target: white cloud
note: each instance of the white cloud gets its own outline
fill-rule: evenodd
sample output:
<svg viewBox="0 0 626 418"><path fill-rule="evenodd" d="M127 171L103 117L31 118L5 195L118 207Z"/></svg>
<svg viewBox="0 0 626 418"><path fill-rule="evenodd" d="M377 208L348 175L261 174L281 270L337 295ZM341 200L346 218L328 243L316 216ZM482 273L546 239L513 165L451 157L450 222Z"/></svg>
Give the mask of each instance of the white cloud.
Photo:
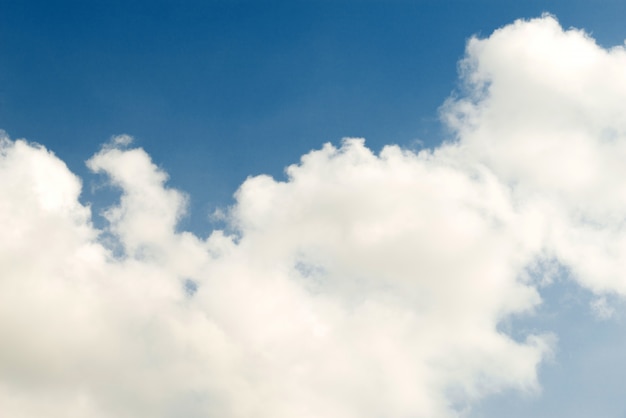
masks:
<svg viewBox="0 0 626 418"><path fill-rule="evenodd" d="M616 312L614 307L607 301L606 297L598 297L593 300L590 305L593 313L598 319L605 320L610 319L614 317Z"/></svg>
<svg viewBox="0 0 626 418"><path fill-rule="evenodd" d="M622 180L626 174L626 118L623 113L623 104L626 97L626 51L620 46L605 51L583 32L572 29L563 31L553 17L545 16L531 21L520 21L496 31L490 38L469 40L464 67L469 97L447 103L443 113L456 126L461 154L472 161L479 161L489 167L501 182L513 186L515 198L522 205L542 213L546 223L545 246L570 268L577 280L596 292L613 291L626 294L626 281L623 277L626 246L626 235L622 226L626 207L626 186Z"/></svg>
<svg viewBox="0 0 626 418"><path fill-rule="evenodd" d="M65 416L73 410L92 416L175 416L185 407L187 415L210 413L228 417L251 416L377 416L382 413L449 416L449 402L463 403L504 386L534 388L536 367L550 344L546 337L532 336L521 344L496 331L498 321L510 314L531 309L539 300L536 291L516 278L532 254L525 240L510 239L513 213L506 192L488 172L466 174L424 152L418 155L390 146L377 157L359 140L347 140L339 150L329 145L304 157L301 165L289 167L289 181L281 183L264 176L249 179L240 190L228 221L240 231L237 240L218 231L204 241L188 233L177 233L174 228L186 202L181 194L164 186L166 177L142 150L105 148L88 162L93 170L105 172L123 192L119 204L106 212L113 233L124 247L125 257L117 258L97 241L97 232L89 223L89 210L78 203L80 183L55 156L40 147L4 140L1 177L14 179L3 192L8 198L2 208L4 231L2 268L3 352L1 359L4 379L0 399L11 399L12 416L28 415ZM199 285L193 297L183 287L189 278Z"/></svg>
<svg viewBox="0 0 626 418"><path fill-rule="evenodd" d="M486 39L469 41L463 75L469 95L449 101L443 111L455 128L459 141L416 153L389 145L376 156L358 139L348 139L338 148L327 145L302 157L301 162L288 168L284 183L263 175L248 179L236 194L237 204L223 217L236 236L217 231L205 240L175 228L187 205L185 195L166 186L167 177L142 149L119 149L132 143L128 135L114 140L87 162L92 170L103 173L123 192L119 202L105 213L112 233L124 250L117 256L91 224L90 209L79 203L80 182L56 156L40 146L3 138L0 147L0 223L0 340L0 403L6 416L89 417L183 416L258 417L452 417L479 398L504 389L538 390L537 367L551 350L552 335L529 335L521 342L498 330L500 323L514 315L530 314L541 301L536 287L549 282L556 261L572 271L572 277L602 297L603 292L626 293L622 276L626 238L622 227L626 196L621 180L626 122L619 109L626 92L624 50L603 50L581 31L564 31L548 16L507 26ZM185 290L192 280L196 293ZM608 312L599 301L598 312Z"/></svg>

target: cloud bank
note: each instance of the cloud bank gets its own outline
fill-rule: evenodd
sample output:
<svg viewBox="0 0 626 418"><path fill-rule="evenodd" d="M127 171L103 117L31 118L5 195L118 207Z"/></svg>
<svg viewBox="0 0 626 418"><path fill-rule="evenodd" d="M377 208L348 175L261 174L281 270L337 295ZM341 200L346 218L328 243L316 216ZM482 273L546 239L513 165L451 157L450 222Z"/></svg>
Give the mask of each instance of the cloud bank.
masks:
<svg viewBox="0 0 626 418"><path fill-rule="evenodd" d="M345 139L339 148L328 144L288 168L286 182L266 176L251 177L236 191L236 203L226 214L227 229L203 238L176 228L185 211L186 195L167 186L167 176L142 149L130 148L129 136L116 138L88 161L89 169L104 174L122 193L118 203L104 212L110 226L104 231L93 227L90 208L80 204L81 182L53 153L38 145L5 137L0 140L0 341L0 404L5 415L13 417L220 417L299 418L458 417L479 399L507 388L539 391L538 369L554 347L556 339L550 333L513 338L498 326L509 317L530 314L541 302L539 287L550 281L556 264L562 266L570 278L597 295L601 312L613 312L604 295L626 295L625 175L626 143L626 53L622 47L603 49L581 30L563 30L552 16L507 25L485 39L471 38L461 65L464 93L447 101L441 111L455 138L432 150L414 152L392 145L375 155L361 139Z"/></svg>

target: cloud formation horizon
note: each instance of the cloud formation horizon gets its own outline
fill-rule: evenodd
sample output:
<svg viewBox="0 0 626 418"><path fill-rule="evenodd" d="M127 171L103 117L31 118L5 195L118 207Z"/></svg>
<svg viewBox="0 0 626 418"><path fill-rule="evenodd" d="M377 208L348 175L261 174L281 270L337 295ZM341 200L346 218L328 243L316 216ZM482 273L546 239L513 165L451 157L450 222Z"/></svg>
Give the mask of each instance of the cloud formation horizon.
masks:
<svg viewBox="0 0 626 418"><path fill-rule="evenodd" d="M611 316L604 295L626 295L625 185L626 120L620 107L626 98L626 52L622 46L604 50L582 30L562 29L554 17L547 15L505 26L484 39L470 38L459 74L465 90L445 103L441 112L455 139L419 152L389 144L378 155L367 148L363 139L346 138L339 147L327 144L287 168L285 182L262 175L248 178L235 193L236 202L224 215L227 227L204 238L176 228L186 208L186 195L167 186L167 176L141 148L132 148L129 136L116 137L86 162L91 171L104 174L121 193L120 201L106 210L107 229L95 228L90 208L80 203L81 181L50 150L23 140L0 139L0 223L3 233L0 239L0 405L11 417L243 417L292 418L457 417L467 413L475 402L504 389L539 392L538 367L553 353L558 337L549 330L516 338L502 330L503 320L532 313L541 303L540 289L552 280L556 265L568 271L567 277L596 295L599 315Z"/></svg>

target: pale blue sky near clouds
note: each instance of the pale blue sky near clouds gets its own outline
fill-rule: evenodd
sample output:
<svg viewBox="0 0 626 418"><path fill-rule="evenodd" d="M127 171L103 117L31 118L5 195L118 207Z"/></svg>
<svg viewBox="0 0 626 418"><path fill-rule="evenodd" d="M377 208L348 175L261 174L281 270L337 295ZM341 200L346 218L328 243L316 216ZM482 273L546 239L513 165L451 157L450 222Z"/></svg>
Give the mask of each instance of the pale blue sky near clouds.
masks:
<svg viewBox="0 0 626 418"><path fill-rule="evenodd" d="M105 204L99 178L91 174L83 163L114 135L129 134L170 176L170 185L190 194L190 213L181 226L205 237L213 227L208 216L217 208L232 204L232 195L247 177L265 173L282 179L284 168L328 141L338 145L343 137L363 137L375 152L388 143L410 148L434 147L451 136L439 120L439 106L458 89L458 61L463 57L467 40L474 35L485 37L516 19L538 17L544 12L554 13L563 27L583 28L603 46L621 45L626 37L626 3L622 1L267 1L91 1L0 1L0 127L14 139L24 138L47 146L84 180L82 202L92 202L95 210ZM623 378L626 374L626 327L623 303L609 298L616 311L612 318L602 319L590 309L591 295L570 282L561 280L540 290L545 301L535 316L511 319L510 329L554 332L559 341L553 358L540 366L541 393L508 392L486 398L473 407L471 418L625 417Z"/></svg>

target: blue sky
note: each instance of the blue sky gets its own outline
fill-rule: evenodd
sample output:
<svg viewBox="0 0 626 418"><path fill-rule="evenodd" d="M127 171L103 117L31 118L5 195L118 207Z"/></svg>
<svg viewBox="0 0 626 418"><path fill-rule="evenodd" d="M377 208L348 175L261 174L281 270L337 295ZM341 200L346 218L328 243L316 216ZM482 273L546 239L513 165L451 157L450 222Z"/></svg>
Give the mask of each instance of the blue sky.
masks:
<svg viewBox="0 0 626 418"><path fill-rule="evenodd" d="M212 325L230 338L223 346L241 347L242 364L251 364L268 352L294 359L310 349L293 343L300 333L277 335L279 350L251 329L279 330L255 323L262 306L239 311L224 307L245 305L247 296L232 296L248 288L250 298L267 294L245 280L232 288L215 286L211 275L257 276L257 282L269 286L287 317L295 301L310 306L320 329L343 329L314 366L347 364L346 373L360 369L357 362L337 360L363 355L363 365L376 360L382 351L400 359L414 351L431 364L421 345L403 333L414 325L397 325L410 316L423 314L418 305L419 296L398 296L416 290L441 295L442 306L455 298L452 284L426 284L409 291L398 277L411 277L411 271L395 271L396 266L410 263L403 258L407 243L420 244L401 232L384 234L383 229L396 227L394 218L408 221L407 231L432 231L423 239L441 252L430 254L427 245L415 258L421 260L415 271L442 255L441 276L432 276L432 282L444 282L456 272L448 272L446 265L458 262L474 247L485 249L468 262L467 271L508 273L500 264L483 268L479 263L498 253L521 276L523 271L535 271L532 282L519 282L516 275L504 286L479 283L494 310L488 310L489 322L513 341L501 342L496 331L480 328L475 337L449 336L436 350L458 353L461 364L444 361L432 379L399 386L398 393L412 389L431 395L433 404L381 396L380 405L361 400L349 390L362 387L330 372L302 381L302 392L289 392L287 406L275 407L290 379L280 374L289 367L280 362L275 375L266 373L274 363L262 363L254 370L261 378L271 376L269 384L257 386L237 367L211 365L202 370L230 383L240 378L251 385L240 403L254 409L256 396L267 396L268 413L278 417L306 409L307 401L318 396L327 410L340 418L363 410L396 412L385 416L422 416L437 418L464 411L469 418L574 417L626 418L626 405L621 392L626 362L622 359L626 347L622 278L616 272L624 259L621 221L615 221L623 202L604 197L621 195L618 168L594 171L578 183L579 161L587 161L557 144L546 150L563 176L535 167L523 158L527 149L517 145L515 131L500 145L483 138L497 138L499 123L503 119L514 131L518 118L500 115L491 102L526 115L526 108L513 99L521 94L511 85L477 99L459 74L460 60L469 55L485 65L472 71L498 86L515 67L491 66L490 56L465 51L470 37L493 40L493 56L505 57L508 37L501 48L493 32L519 19L536 19L546 11L558 18L561 31L584 29L597 43L596 50L624 44L626 3L620 1L0 1L0 127L13 140L22 138L43 145L57 156L37 157L36 148L10 145L1 157L15 153L19 167L39 166L40 159L63 162L82 180L82 193L78 198L68 174L50 161L50 190L57 190L59 199L73 202L67 219L80 219L84 205L91 204L96 228L102 228L100 240L51 228L48 234L99 246L92 266L52 269L33 243L24 244L24 259L41 260L41 270L32 277L53 276L58 271L85 272L105 279L116 275L123 279L153 274L192 280L198 290L198 302L178 299L215 321ZM224 418L251 416L231 403L238 383L180 389L198 376L185 374L182 386L157 388L172 396L172 403L151 403L148 396L127 404L118 392L99 397L101 389L114 380L82 378L71 384L84 389L84 411L97 411L103 417L159 411L159 416L206 416L206 411ZM155 346L175 335L195 347L191 334L210 340L208 326L162 302L170 291L165 278L143 303L138 295L151 284L142 282L131 289L117 283L105 286L104 302L124 294L121 311L138 324L139 334L154 338ZM16 381L57 382L27 368L10 368L13 378L0 382L0 400L12 393L24 400L11 405L25 416L37 409L36 392L11 386ZM316 234L347 222L364 201L373 211L359 218L355 228L379 217L383 226L364 230L365 237L329 253L336 240ZM133 334L106 309L90 311L85 317L98 323L112 324L101 332L141 357L145 346L128 341ZM625 136L619 116L606 123L613 109L585 107L597 98L581 99L579 117L596 121L582 127L602 125L599 135ZM510 206L494 204L483 209L506 224L512 238L481 223L460 208L511 198ZM356 266L371 245L389 256L389 282L380 282L381 289L396 289L388 293L375 287L376 273L386 262L373 261L367 268ZM7 260L19 252L10 243L1 248L6 278L1 291L21 294L15 280L25 274ZM3 172L4 191L15 207L31 207L9 184L24 182L23 190L30 190L20 167ZM424 173L426 187L417 182L407 189L419 197L384 192L405 186L405 179L384 164ZM453 234L457 219L472 227L459 226L459 242L475 233L479 238L472 246L437 245L436 231ZM155 364L179 364L165 353L182 352L204 364L211 363L201 352L163 345L163 353L155 349ZM476 131L465 113L460 126L445 125L440 116L461 114L465 97L481 117ZM332 295L322 303L307 293L310 285L294 288L279 278L287 270L300 279L316 278L314 294ZM411 211L424 218L441 210L440 202L451 202L450 219L433 215L432 224L440 229L420 229L412 223ZM543 131L560 138L555 128L536 115L528 116L538 130L518 129L521 136L543 136ZM360 348L366 341L377 347L379 332L406 344L403 347L380 346L380 352L364 354ZM475 164L486 167L500 185L490 190L485 184L473 184ZM540 90L531 98L539 107L542 103L561 103L547 111L559 114L568 104ZM90 361L102 359L89 341L75 344L68 336L69 352L76 348ZM417 157L419 149L438 149L443 141L457 140L468 148L458 153L453 145L430 157ZM74 403L71 389L59 389L59 417ZM45 236L49 215L34 214L14 223L40 225ZM416 152L405 159L379 153L387 144ZM370 178L380 195L362 195L358 178ZM588 165L614 166L601 146ZM15 337L15 353L37 340L40 346L48 340ZM425 323L455 328L435 313L425 313ZM8 316L20 311L29 315L37 300L24 295L23 310L2 312ZM188 197L187 216L175 223L184 199L170 190L181 190ZM547 260L558 263L558 274L542 282L549 269L540 263ZM59 287L59 300L78 300L71 287ZM319 390L323 383L338 380L335 397ZM492 354L508 376L501 376L484 360ZM342 137L366 138L363 144L342 145ZM0 206L0 225L8 228L13 222ZM169 328L169 322L149 319L170 317L187 325ZM213 231L225 226L239 236L223 237ZM358 160L359 176L341 170ZM126 152L124 140L111 138L125 134L135 138ZM542 235L542 245L514 227ZM531 89L551 79L549 74L528 83ZM207 354L210 359L233 359L220 351ZM221 223L210 219L216 208L225 213ZM431 202L428 190L443 189L433 192L432 207L421 208L421 200ZM20 363L7 353L0 366ZM534 213L549 213L545 221L535 221ZM306 160L286 176L285 167ZM364 323L345 312L361 311ZM336 195L324 188L329 184L339 184ZM310 154L328 142L336 147ZM123 248L115 261L101 261ZM392 360L380 360L390 370L397 366ZM597 149L581 145L581 156ZM163 190L160 172L170 175ZM525 37L511 28L511 40ZM388 300L402 299L398 306L388 307ZM613 103L609 92L598 100ZM544 301L539 304L531 294L536 291ZM62 283L83 283L72 276ZM544 23L528 23L529 32ZM578 249L567 240L585 242ZM142 392L129 383L128 393ZM116 204L121 189L127 198ZM299 256L293 273L289 263ZM87 284L81 298L94 289ZM440 169L452 175L437 178ZM104 208L118 204L103 217ZM273 260L270 268L258 260ZM459 318L473 316L459 310ZM110 361L123 369L124 361ZM279 182L258 176L266 173ZM572 132L558 124L567 137ZM382 378L395 382L393 373ZM346 283L332 281L347 276Z"/></svg>
<svg viewBox="0 0 626 418"><path fill-rule="evenodd" d="M431 147L446 137L438 122L438 108L457 86L457 61L463 56L466 39L475 34L483 36L516 19L536 17L546 10L556 15L564 27L587 28L601 44L613 45L622 43L621 23L626 7L621 1L603 1L601 7L585 1L399 1L277 2L250 1L118 2L5 2L1 6L0 22L2 79L0 126L11 135L43 143L63 159L75 173L88 174L83 162L112 135L129 133L171 174L172 184L192 194L192 225L201 229L208 210L228 202L233 192L247 176L264 173L280 176L284 167L298 160L303 153L347 136L364 137L374 150L390 143L411 146L418 140Z"/></svg>

